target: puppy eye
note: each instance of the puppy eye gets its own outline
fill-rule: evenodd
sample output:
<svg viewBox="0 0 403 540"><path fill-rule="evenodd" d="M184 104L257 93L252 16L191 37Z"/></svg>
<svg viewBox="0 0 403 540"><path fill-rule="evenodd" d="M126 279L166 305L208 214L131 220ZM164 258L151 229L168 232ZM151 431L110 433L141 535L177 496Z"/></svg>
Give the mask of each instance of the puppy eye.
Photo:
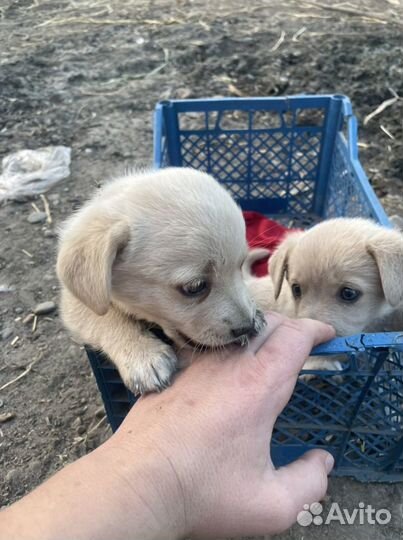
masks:
<svg viewBox="0 0 403 540"><path fill-rule="evenodd" d="M352 288L346 287L343 288L339 290L339 296L343 301L347 302L352 303L358 300L362 293L358 290Z"/></svg>
<svg viewBox="0 0 403 540"><path fill-rule="evenodd" d="M200 295L205 292L208 286L207 282L204 280L196 279L184 285L179 288L180 291L183 295L191 297L192 296L196 296Z"/></svg>
<svg viewBox="0 0 403 540"><path fill-rule="evenodd" d="M300 298L302 295L302 291L300 285L296 283L295 282L292 286L292 292L295 299Z"/></svg>

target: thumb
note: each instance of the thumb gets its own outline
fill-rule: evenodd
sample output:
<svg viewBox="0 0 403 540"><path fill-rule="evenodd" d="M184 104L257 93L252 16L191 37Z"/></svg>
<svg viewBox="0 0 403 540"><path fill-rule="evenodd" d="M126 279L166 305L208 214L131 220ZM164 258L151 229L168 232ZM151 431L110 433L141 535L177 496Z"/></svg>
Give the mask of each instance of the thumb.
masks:
<svg viewBox="0 0 403 540"><path fill-rule="evenodd" d="M322 500L326 495L328 483L328 475L331 471L334 465L334 458L329 452L322 450L311 450L295 461L286 466L281 468L276 471L276 484L278 488L278 494L282 494L281 500L282 512L282 525L285 529L292 526L295 522L299 513L304 510L304 506Z"/></svg>

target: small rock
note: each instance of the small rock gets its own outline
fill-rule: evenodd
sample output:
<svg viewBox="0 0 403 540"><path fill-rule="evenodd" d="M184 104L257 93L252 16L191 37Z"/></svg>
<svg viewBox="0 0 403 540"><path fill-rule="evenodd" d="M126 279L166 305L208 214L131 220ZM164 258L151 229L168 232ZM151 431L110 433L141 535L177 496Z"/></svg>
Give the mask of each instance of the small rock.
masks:
<svg viewBox="0 0 403 540"><path fill-rule="evenodd" d="M6 340L12 336L13 334L13 330L11 327L7 327L2 330L1 335L2 340Z"/></svg>
<svg viewBox="0 0 403 540"><path fill-rule="evenodd" d="M30 213L28 217L28 222L32 224L41 223L43 223L47 218L47 214L44 212L39 212L33 211L35 212Z"/></svg>
<svg viewBox="0 0 403 540"><path fill-rule="evenodd" d="M97 409L95 412L95 416L100 419L100 418L104 417L105 413L105 410L103 406L102 406L98 408Z"/></svg>
<svg viewBox="0 0 403 540"><path fill-rule="evenodd" d="M43 232L45 233L43 233L46 238L54 238L56 235L54 231L48 229Z"/></svg>
<svg viewBox="0 0 403 540"><path fill-rule="evenodd" d="M16 314L20 314L24 312L22 311L24 311L22 307L16 307L14 310Z"/></svg>
<svg viewBox="0 0 403 540"><path fill-rule="evenodd" d="M56 304L52 301L47 301L36 305L34 309L33 310L34 314L39 315L47 314L52 312L57 308Z"/></svg>

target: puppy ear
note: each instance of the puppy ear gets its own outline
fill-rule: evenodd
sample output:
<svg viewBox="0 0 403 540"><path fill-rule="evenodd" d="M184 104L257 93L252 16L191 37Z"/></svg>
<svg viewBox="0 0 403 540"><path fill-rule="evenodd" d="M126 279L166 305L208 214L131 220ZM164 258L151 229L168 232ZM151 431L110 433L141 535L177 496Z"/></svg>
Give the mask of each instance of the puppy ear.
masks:
<svg viewBox="0 0 403 540"><path fill-rule="evenodd" d="M271 252L267 249L263 248L251 248L241 268L244 279L248 279L249 278L254 277L252 273L252 267L254 263L264 258L268 258Z"/></svg>
<svg viewBox="0 0 403 540"><path fill-rule="evenodd" d="M104 315L108 311L110 303L112 272L112 266L118 253L127 243L129 239L129 225L123 221L112 222L98 217L90 220L73 220L73 225L66 230L62 237L57 262L57 273L60 280L72 294L98 315Z"/></svg>
<svg viewBox="0 0 403 540"><path fill-rule="evenodd" d="M287 273L289 255L292 249L294 248L298 241L304 233L302 232L294 232L288 234L284 240L280 244L269 259L269 273L274 285L274 297L277 301L278 296L279 297L284 279Z"/></svg>
<svg viewBox="0 0 403 540"><path fill-rule="evenodd" d="M374 259L378 267L383 291L386 301L394 308L403 301L403 235L396 231L386 229L375 234L369 241L367 245L367 251Z"/></svg>

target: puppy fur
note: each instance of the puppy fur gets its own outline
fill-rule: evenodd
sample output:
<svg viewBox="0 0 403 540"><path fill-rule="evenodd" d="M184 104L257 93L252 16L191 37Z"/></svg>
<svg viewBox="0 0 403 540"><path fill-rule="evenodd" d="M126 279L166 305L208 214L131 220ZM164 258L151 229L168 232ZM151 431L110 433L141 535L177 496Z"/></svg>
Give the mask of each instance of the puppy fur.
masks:
<svg viewBox="0 0 403 540"><path fill-rule="evenodd" d="M248 287L258 306L263 310L273 309L291 317L316 319L331 324L339 337L364 332L403 330L403 235L398 231L382 227L372 221L359 218L337 218L321 222L307 231L290 233L269 259L270 276L263 278L248 278ZM311 358L305 368L314 369L332 367L324 358ZM345 288L359 292L355 301L347 301L341 297Z"/></svg>
<svg viewBox="0 0 403 540"><path fill-rule="evenodd" d="M192 169L170 168L152 172L125 176L106 185L64 225L60 238L57 272L61 285L61 312L65 324L77 339L105 352L116 365L126 386L136 393L158 390L168 385L178 363L176 352L181 347L221 347L234 342L245 344L248 338L258 333L264 324L263 316L256 308L242 277L241 266L247 254L244 222L241 211L226 191L209 175ZM175 345L168 345L155 336L144 321L160 326ZM189 285L197 288L201 281L206 287L198 294L189 295Z"/></svg>

